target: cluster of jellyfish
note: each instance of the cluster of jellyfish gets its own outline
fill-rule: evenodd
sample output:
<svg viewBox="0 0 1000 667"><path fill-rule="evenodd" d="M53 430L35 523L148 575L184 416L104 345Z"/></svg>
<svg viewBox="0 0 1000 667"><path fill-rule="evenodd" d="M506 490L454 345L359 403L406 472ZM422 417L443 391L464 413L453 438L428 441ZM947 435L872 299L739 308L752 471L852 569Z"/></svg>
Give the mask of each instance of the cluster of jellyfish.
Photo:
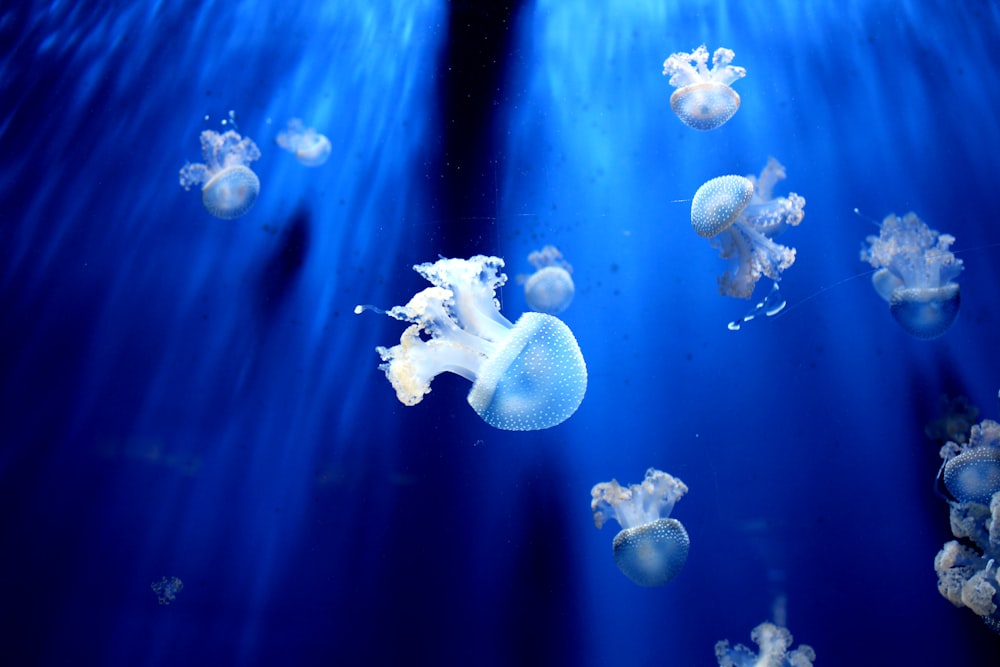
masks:
<svg viewBox="0 0 1000 667"><path fill-rule="evenodd" d="M946 543L934 559L934 567L938 577L938 592L957 607L967 607L995 632L1000 634L1000 423L986 419L970 427L966 435L961 426L969 422L965 415L976 415L966 404L958 406L957 417L947 418L940 432L950 439L941 447L940 455L943 460L937 479L938 492L949 502L951 532L956 539Z"/></svg>
<svg viewBox="0 0 1000 667"><path fill-rule="evenodd" d="M217 218L228 220L242 217L252 208L260 193L260 179L249 165L261 157L261 150L251 138L240 135L234 128L221 133L206 129L199 135L204 163L188 163L179 171L179 183L186 190L201 185L202 204L206 211ZM302 164L312 167L324 164L332 151L329 139L312 128L306 128L300 119L291 119L285 130L278 134L275 142L283 149L295 155ZM230 119L236 115L230 111Z"/></svg>

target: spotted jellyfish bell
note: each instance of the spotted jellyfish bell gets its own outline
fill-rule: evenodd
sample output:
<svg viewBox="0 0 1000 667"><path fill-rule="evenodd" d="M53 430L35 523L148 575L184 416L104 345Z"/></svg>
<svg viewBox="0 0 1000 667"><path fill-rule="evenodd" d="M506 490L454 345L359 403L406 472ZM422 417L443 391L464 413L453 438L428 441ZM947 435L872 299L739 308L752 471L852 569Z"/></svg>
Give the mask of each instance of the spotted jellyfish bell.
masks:
<svg viewBox="0 0 1000 667"><path fill-rule="evenodd" d="M203 184L201 192L203 206L213 216L223 219L235 219L247 213L255 202L260 190L260 181L256 174L246 165L260 158L260 150L249 137L243 137L232 129L222 134L206 129L200 136L204 163L188 163L180 170L179 179L180 185L188 190L193 186Z"/></svg>
<svg viewBox="0 0 1000 667"><path fill-rule="evenodd" d="M976 503L989 506L992 498L1000 489L1000 424L991 420L985 420L972 426L968 443L947 442L941 450L944 461L939 472L939 480L943 484L951 498L960 503Z"/></svg>
<svg viewBox="0 0 1000 667"><path fill-rule="evenodd" d="M752 181L742 176L727 175L714 178L703 184L696 192L692 201L691 212L691 222L696 233L705 238L712 238L730 227L749 204L753 196L754 188Z"/></svg>

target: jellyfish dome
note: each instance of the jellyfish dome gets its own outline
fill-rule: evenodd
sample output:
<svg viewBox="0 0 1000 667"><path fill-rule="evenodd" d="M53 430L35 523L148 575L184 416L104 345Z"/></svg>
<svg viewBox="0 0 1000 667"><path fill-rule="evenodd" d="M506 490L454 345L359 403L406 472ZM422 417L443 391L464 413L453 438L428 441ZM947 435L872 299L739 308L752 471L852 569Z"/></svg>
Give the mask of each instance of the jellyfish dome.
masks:
<svg viewBox="0 0 1000 667"><path fill-rule="evenodd" d="M787 629L765 621L751 631L751 640L759 646L759 652L755 653L749 648L741 644L731 648L727 640L720 641L714 646L719 667L812 667L816 658L815 652L810 646L802 644L792 651L788 650L793 641L793 637Z"/></svg>
<svg viewBox="0 0 1000 667"><path fill-rule="evenodd" d="M712 245L720 251L720 256L729 261L727 270L718 280L720 294L749 299L760 277L766 276L777 282L782 272L795 262L796 250L776 243L773 239L789 227L799 225L804 217L805 199L794 192L785 197L773 197L773 188L778 181L786 177L785 168L772 156L758 177L729 175L711 179L700 187L692 199L691 222L694 229L700 236L710 239Z"/></svg>
<svg viewBox="0 0 1000 667"><path fill-rule="evenodd" d="M315 167L324 164L328 159L332 151L332 144L325 135L318 133L314 128L306 128L300 119L294 118L289 121L285 130L278 134L276 142L281 148L295 155L299 162L306 166Z"/></svg>
<svg viewBox="0 0 1000 667"><path fill-rule="evenodd" d="M1000 634L1000 501L1000 424L991 420L984 420L972 427L968 443L949 442L940 449L944 462L939 477L951 498L949 502L952 534L959 540L946 543L936 556L934 563L940 594L958 607L968 607L995 632Z"/></svg>
<svg viewBox="0 0 1000 667"><path fill-rule="evenodd" d="M608 519L615 519L622 528L613 540L613 554L618 568L637 585L650 587L664 585L675 578L686 564L690 542L686 529L678 520L669 517L674 505L689 489L682 481L664 472L649 468L641 484L623 487L615 480L599 483L592 488L592 509L596 526L600 529Z"/></svg>
<svg viewBox="0 0 1000 667"><path fill-rule="evenodd" d="M188 191L193 185L202 185L202 202L205 209L214 216L223 219L234 219L246 214L253 205L259 193L260 182L256 174L245 165L260 158L260 151L252 139L243 137L233 130L221 134L210 130L204 130L200 136L204 163L188 163L179 172L180 185Z"/></svg>
<svg viewBox="0 0 1000 667"><path fill-rule="evenodd" d="M524 283L525 297L528 305L533 311L555 315L565 311L571 303L575 293L575 286L571 276L572 266L564 260L562 254L555 246L547 245L540 249L529 254L528 260L536 269L535 273L527 277L519 276L518 281Z"/></svg>
<svg viewBox="0 0 1000 667"><path fill-rule="evenodd" d="M419 292L404 306L397 306L385 312L393 318L413 323L403 333L398 346L376 348L384 363L380 365L404 405L411 406L421 402L435 376L448 370L473 382L467 401L485 422L501 430L530 431L554 427L569 418L581 404L587 388L587 370L578 343L569 328L555 316L539 313L524 313L514 324L501 315L495 289L506 282L507 276L500 272L504 265L503 259L479 255L466 260L443 258L437 261L412 267L434 285Z"/></svg>
<svg viewBox="0 0 1000 667"><path fill-rule="evenodd" d="M701 45L691 53L674 53L665 60L663 66L663 75L670 76L669 83L676 88L670 99L671 107L679 119L691 128L704 131L716 129L733 117L740 105L740 97L729 85L747 74L744 68L730 65L735 55L734 51L724 48L717 49L712 58L713 67L710 71L707 65L709 53L705 45Z"/></svg>
<svg viewBox="0 0 1000 667"><path fill-rule="evenodd" d="M861 250L861 259L877 269L872 278L874 289L890 305L890 313L903 330L915 338L929 340L943 335L956 319L960 304L960 292L958 284L954 280L963 269L961 258L957 260L949 250L956 237L931 230L913 211L900 218L891 213L883 220L879 236L869 236L866 240L868 245Z"/></svg>

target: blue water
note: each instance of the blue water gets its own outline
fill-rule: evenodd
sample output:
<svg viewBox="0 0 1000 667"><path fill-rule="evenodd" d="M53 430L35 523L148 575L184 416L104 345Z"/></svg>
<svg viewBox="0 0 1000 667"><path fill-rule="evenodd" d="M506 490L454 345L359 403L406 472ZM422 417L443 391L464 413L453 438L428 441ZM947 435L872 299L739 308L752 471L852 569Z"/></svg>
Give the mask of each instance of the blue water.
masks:
<svg viewBox="0 0 1000 667"><path fill-rule="evenodd" d="M748 642L751 628L779 612L796 639L815 648L820 665L982 665L1000 662L1000 636L938 594L932 559L950 535L947 504L933 493L939 447L922 433L943 395L966 395L983 417L1000 418L1000 231L996 224L1000 9L996 2L599 2L540 0L507 6L435 0L261 2L20 4L0 10L0 438L0 610L5 621L4 665L340 665L367 664L712 665L715 641ZM557 428L531 433L498 432L466 405L467 381L442 375L420 406L403 407L377 367L376 346L394 344L404 326L374 313L352 314L355 304L400 305L425 284L410 266L442 256L501 255L511 276L530 271L526 255L549 242L574 266L577 294L565 316L588 361L589 388L579 412ZM689 198L710 177L758 172L772 154L788 168L776 192L806 197L806 220L780 239L797 249L797 261L781 278L786 312L727 330L752 304L717 294L724 260L689 227ZM935 342L910 339L893 321L857 254L875 219L910 211L958 240L963 304L956 325ZM691 535L690 559L678 578L663 588L640 589L617 570L610 549L616 526L594 529L590 488L600 481L638 482L651 465L681 478L691 490L673 510ZM259 199L239 220L214 220L177 181L180 167L199 158L198 132L222 128L233 110L238 130L261 146ZM674 117L661 65L666 55L701 45L732 48L748 76L734 84L743 106L722 129L696 133ZM335 152L322 168L305 168L273 141L292 116L329 135ZM175 576L184 582L171 605L159 605L149 584ZM499 295L510 320L527 307L513 280Z"/></svg>

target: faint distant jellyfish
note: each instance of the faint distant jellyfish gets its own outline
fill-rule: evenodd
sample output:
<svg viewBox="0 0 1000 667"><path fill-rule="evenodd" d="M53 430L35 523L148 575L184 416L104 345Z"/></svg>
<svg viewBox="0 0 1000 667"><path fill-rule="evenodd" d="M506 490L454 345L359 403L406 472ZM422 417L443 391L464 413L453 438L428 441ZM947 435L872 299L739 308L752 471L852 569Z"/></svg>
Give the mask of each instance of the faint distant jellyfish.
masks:
<svg viewBox="0 0 1000 667"><path fill-rule="evenodd" d="M232 130L220 134L211 130L204 130L200 136L204 163L188 163L180 171L180 185L189 190L192 186L202 184L202 200L204 208L212 215L222 219L235 219L247 213L254 203L259 193L260 183L256 174L246 166L261 156L258 146L249 138L245 138Z"/></svg>
<svg viewBox="0 0 1000 667"><path fill-rule="evenodd" d="M963 269L962 260L954 257L948 248L956 241L953 236L932 230L911 211L902 218L890 214L883 220L879 236L868 236L860 257L878 270L872 276L873 285L878 294L889 303L891 315L905 331L916 338L927 340L936 338L944 334L956 319L960 304L960 287L954 280Z"/></svg>
<svg viewBox="0 0 1000 667"><path fill-rule="evenodd" d="M781 273L795 262L796 251L772 240L788 227L798 225L804 217L805 199L794 192L785 197L772 198L774 185L786 176L784 168L775 158L770 158L759 177L730 175L714 178L702 185L694 195L691 210L691 222L694 229L700 236L711 239L711 243L729 263L727 270L718 280L720 294L744 298L750 297L758 280L764 275L778 282Z"/></svg>
<svg viewBox="0 0 1000 667"><path fill-rule="evenodd" d="M546 245L539 251L535 251L529 254L528 261L538 270L526 279L518 277L519 282L524 282L525 296L528 305L533 311L555 315L566 310L574 297L575 287L571 276L572 266L564 261L561 252L554 246Z"/></svg>
<svg viewBox="0 0 1000 667"><path fill-rule="evenodd" d="M157 596L159 604L166 605L175 600L176 596L183 588L183 582L177 577L163 577L160 581L152 583L150 587Z"/></svg>
<svg viewBox="0 0 1000 667"><path fill-rule="evenodd" d="M293 154L303 165L313 167L323 165L328 159L332 150L331 142L326 136L317 132L312 128L306 128L300 119L295 118L290 120L287 125L287 129L278 134L276 141L281 148Z"/></svg>
<svg viewBox="0 0 1000 667"><path fill-rule="evenodd" d="M808 645L800 644L798 648L788 652L794 638L787 629L765 621L751 631L751 638L759 647L759 652L755 653L749 648L741 644L731 648L727 640L718 641L714 647L719 667L812 667L816 656L815 651Z"/></svg>
<svg viewBox="0 0 1000 667"><path fill-rule="evenodd" d="M686 530L680 522L669 517L674 504L689 490L682 481L664 472L649 468L641 484L623 487L615 480L597 484L592 489L592 509L596 526L600 529L608 519L614 519L623 527L613 540L613 552L617 566L630 579L640 586L661 586L671 581L679 574L687 559L690 541Z"/></svg>
<svg viewBox="0 0 1000 667"><path fill-rule="evenodd" d="M713 67L709 71L707 64L709 54L705 45L701 45L691 53L674 53L665 60L663 66L663 75L670 76L669 83L676 88L670 99L671 107L680 120L693 129L706 131L720 127L734 115L740 106L740 96L728 85L747 75L745 68L729 65L735 55L734 51L724 48L717 49L712 58Z"/></svg>
<svg viewBox="0 0 1000 667"><path fill-rule="evenodd" d="M466 400L487 424L503 430L528 431L554 427L569 418L582 402L587 386L587 371L580 348L570 329L560 320L548 314L527 312L513 324L500 313L495 289L506 282L503 259L479 255L466 260L443 258L434 262L412 267L434 285L414 295L406 306L397 306L384 313L394 318L414 323L404 331L397 346L375 348L385 363L380 365L404 406L417 405L430 390L431 380L447 370L474 382ZM358 314L369 307L359 306L354 310Z"/></svg>

